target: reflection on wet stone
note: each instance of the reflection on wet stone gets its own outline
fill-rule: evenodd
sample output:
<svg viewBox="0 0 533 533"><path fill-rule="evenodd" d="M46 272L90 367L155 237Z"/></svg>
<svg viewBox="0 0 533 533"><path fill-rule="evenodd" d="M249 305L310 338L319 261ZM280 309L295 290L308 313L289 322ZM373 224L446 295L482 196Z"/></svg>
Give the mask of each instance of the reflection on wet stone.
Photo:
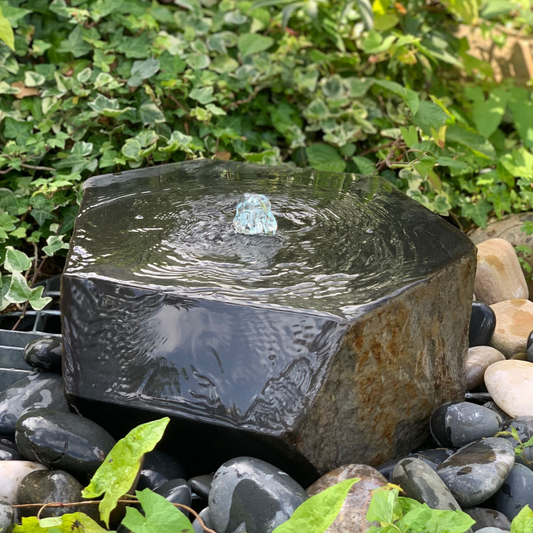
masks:
<svg viewBox="0 0 533 533"><path fill-rule="evenodd" d="M191 431L191 444L180 441L181 451L193 456L201 451L213 462L192 468L191 475L202 474L239 453L252 454L269 461L282 456L281 468L306 471L311 477L347 462L378 464L410 450L426 438L426 420L433 409L447 400L459 399L464 391L462 364L468 341L468 328L475 247L462 234L381 179L210 161L195 161L88 180L63 281L64 369L67 393L82 411L93 409L91 416L105 426L98 400L139 414L150 411L172 415L180 431ZM245 192L267 195L278 226L275 236L237 234L232 225L236 207ZM377 429L368 415L369 411L384 421ZM343 410L332 405L333 398L342 398Z"/></svg>

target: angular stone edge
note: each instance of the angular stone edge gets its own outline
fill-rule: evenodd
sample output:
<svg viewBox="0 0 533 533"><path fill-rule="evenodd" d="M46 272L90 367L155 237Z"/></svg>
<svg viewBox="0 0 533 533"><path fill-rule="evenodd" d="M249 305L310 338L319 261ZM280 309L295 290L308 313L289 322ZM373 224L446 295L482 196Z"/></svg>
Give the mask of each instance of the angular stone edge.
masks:
<svg viewBox="0 0 533 533"><path fill-rule="evenodd" d="M397 456L405 455L429 437L428 421L432 411L446 401L463 399L466 389L464 364L468 348L468 335L476 262L476 252L473 244L470 251L428 279L415 283L355 320L345 335L342 347L335 357L327 379L306 416L301 421L294 435L299 452L323 474L345 463L362 463L375 466ZM394 376L397 384L385 380L385 375Z"/></svg>

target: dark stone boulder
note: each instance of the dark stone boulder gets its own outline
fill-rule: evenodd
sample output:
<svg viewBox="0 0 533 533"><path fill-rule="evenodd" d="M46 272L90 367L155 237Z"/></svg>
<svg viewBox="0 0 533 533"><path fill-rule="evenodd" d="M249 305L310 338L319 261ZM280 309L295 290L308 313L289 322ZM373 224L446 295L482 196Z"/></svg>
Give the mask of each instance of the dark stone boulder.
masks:
<svg viewBox="0 0 533 533"><path fill-rule="evenodd" d="M28 474L20 483L17 493L17 504L45 503L60 502L67 504L83 501L81 495L83 485L67 472L57 470L55 471L38 471ZM95 520L99 520L97 506L74 506L48 507L41 512L40 517L44 518L77 512L83 512ZM18 509L18 517L36 516L41 508L37 507L28 507Z"/></svg>
<svg viewBox="0 0 533 533"><path fill-rule="evenodd" d="M68 412L68 406L64 394L64 386L63 379L55 373L34 373L18 381L7 388L0 393L0 434L11 435L15 434L15 424L23 412L29 408L35 409L42 408L46 408Z"/></svg>
<svg viewBox="0 0 533 533"><path fill-rule="evenodd" d="M247 457L239 457L225 463L215 473L209 496L209 514L215 530L219 533L234 533L238 532L259 533L270 533L278 526L289 519L293 513L308 497L304 489L286 474L275 467L263 461Z"/></svg>
<svg viewBox="0 0 533 533"><path fill-rule="evenodd" d="M176 455L189 458L192 475L215 469L225 460L238 455L253 455L278 465L304 482L311 481L341 464L356 463L376 465L411 451L427 438L427 418L439 404L464 397L465 387L463 364L467 349L475 264L475 247L461 232L380 178L327 173L291 168L276 168L204 160L157 167L87 180L62 284L62 312L64 328L64 373L67 392L80 411L120 437L150 412L174 417L175 436L166 442L180 441ZM279 225L275 236L237 235L231 221L243 192L267 193ZM114 411L114 422L105 421Z"/></svg>
<svg viewBox="0 0 533 533"><path fill-rule="evenodd" d="M22 416L17 423L16 430L16 441L21 454L30 461L37 461L51 468L64 470L69 473L84 480L92 476L104 460L115 444L115 440L102 428L95 423L88 419L71 413L66 413L44 409L29 411Z"/></svg>
<svg viewBox="0 0 533 533"><path fill-rule="evenodd" d="M62 341L56 337L44 337L35 340L26 345L24 349L24 359L27 364L39 370L61 374L62 366Z"/></svg>

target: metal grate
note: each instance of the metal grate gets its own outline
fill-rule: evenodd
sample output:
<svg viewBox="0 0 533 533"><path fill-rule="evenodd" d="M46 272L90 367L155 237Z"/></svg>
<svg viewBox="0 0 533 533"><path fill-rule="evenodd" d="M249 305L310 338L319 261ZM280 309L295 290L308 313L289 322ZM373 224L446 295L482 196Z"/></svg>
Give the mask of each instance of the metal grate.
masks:
<svg viewBox="0 0 533 533"><path fill-rule="evenodd" d="M24 362L23 349L29 342L44 336L61 337L61 320L59 303L60 293L60 277L56 276L39 284L44 286L43 296L49 296L54 300L42 311L27 310L23 319L21 312L14 312L0 315L0 391L33 372L35 370ZM17 324L16 331L11 329Z"/></svg>

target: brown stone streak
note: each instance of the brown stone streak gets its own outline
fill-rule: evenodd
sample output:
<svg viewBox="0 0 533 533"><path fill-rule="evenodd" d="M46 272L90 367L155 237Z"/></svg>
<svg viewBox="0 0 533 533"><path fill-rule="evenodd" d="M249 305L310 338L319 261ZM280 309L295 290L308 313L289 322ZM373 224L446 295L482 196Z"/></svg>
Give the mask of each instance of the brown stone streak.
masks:
<svg viewBox="0 0 533 533"><path fill-rule="evenodd" d="M386 303L356 319L349 330L329 372L329 376L308 415L297 430L302 437L300 451L323 473L345 463L362 463L374 465L406 452L422 442L427 435L427 421L433 409L445 401L462 398L465 390L464 373L464 361L468 346L468 323L470 315L475 260L473 254L459 260L425 282L416 284ZM331 413L331 398L332 390L337 398L338 413Z"/></svg>

